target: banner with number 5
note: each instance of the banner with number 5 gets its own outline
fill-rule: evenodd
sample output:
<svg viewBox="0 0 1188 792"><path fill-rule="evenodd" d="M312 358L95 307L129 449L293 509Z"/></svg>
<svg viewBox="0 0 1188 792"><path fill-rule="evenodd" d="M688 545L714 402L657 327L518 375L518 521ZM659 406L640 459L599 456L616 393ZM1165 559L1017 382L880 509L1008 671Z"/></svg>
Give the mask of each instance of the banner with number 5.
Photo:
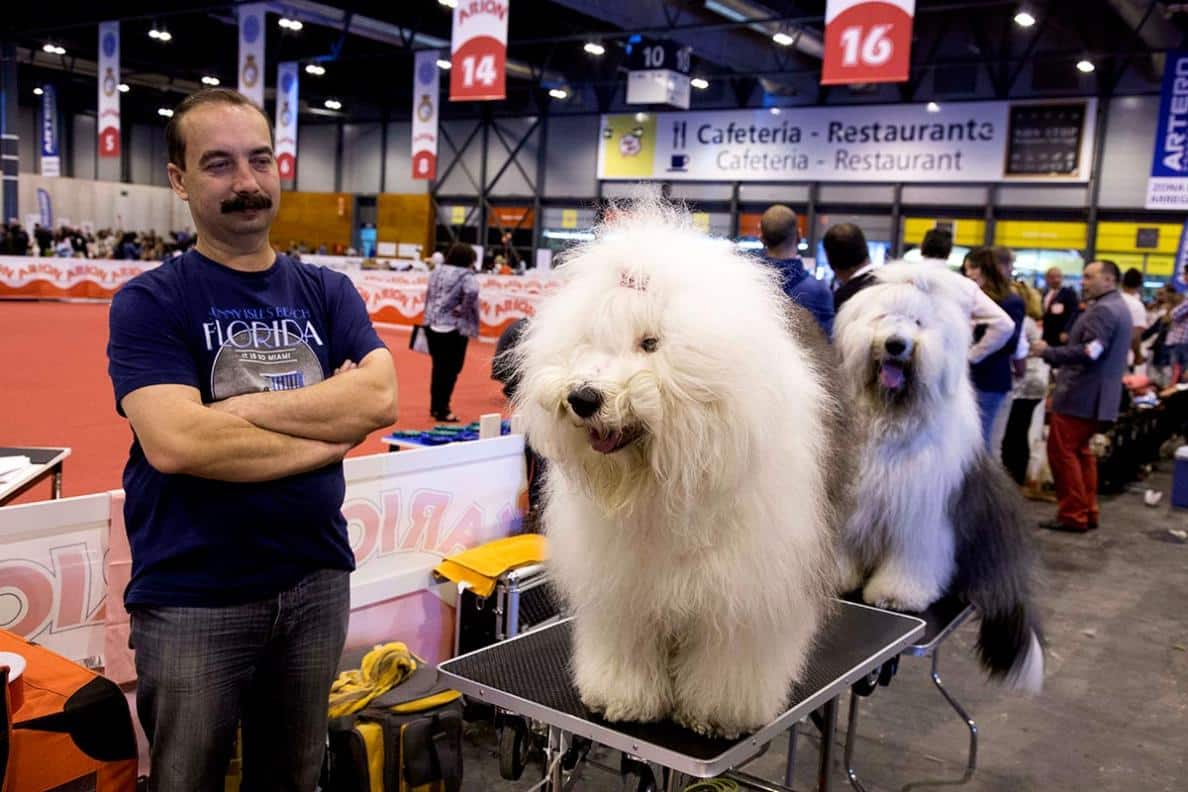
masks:
<svg viewBox="0 0 1188 792"><path fill-rule="evenodd" d="M908 81L910 72L910 53L915 0L828 0L826 11L825 46L821 84L879 83Z"/></svg>
<svg viewBox="0 0 1188 792"><path fill-rule="evenodd" d="M453 12L451 51L450 101L497 100L505 98L506 56L509 0L459 0Z"/></svg>

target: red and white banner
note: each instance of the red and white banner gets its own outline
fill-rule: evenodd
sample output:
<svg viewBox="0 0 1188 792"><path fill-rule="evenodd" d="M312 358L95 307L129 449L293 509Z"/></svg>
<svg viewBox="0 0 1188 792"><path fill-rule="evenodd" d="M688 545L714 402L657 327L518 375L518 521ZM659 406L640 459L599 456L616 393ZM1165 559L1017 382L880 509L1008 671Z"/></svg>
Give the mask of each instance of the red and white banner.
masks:
<svg viewBox="0 0 1188 792"><path fill-rule="evenodd" d="M98 85L98 144L97 149L99 158L119 158L121 153L120 98L119 86L120 82L120 24L117 20L99 24L99 55L97 75Z"/></svg>
<svg viewBox="0 0 1188 792"><path fill-rule="evenodd" d="M450 94L450 101L497 100L505 99L506 63L508 17L510 0L459 0L453 12Z"/></svg>
<svg viewBox="0 0 1188 792"><path fill-rule="evenodd" d="M263 109L265 80L264 79L266 31L265 26L267 4L262 3L239 5L237 11L239 23L239 52L238 91Z"/></svg>
<svg viewBox="0 0 1188 792"><path fill-rule="evenodd" d="M23 256L0 256L0 297L42 298L47 299L76 298L110 299L119 288L138 275L157 266L157 262L63 258L43 258Z"/></svg>
<svg viewBox="0 0 1188 792"><path fill-rule="evenodd" d="M373 321L410 325L419 324L423 319L428 279L428 273L404 273L361 270L347 273L361 296ZM507 326L519 319L532 317L539 302L559 287L560 281L554 278L546 278L489 275L479 277L479 306L480 320L479 331L481 336L497 338Z"/></svg>
<svg viewBox="0 0 1188 792"><path fill-rule="evenodd" d="M294 62L283 62L278 64L277 77L275 135L276 141L276 156L280 180L288 187L293 187L296 179L297 137L298 130L299 90L298 64Z"/></svg>
<svg viewBox="0 0 1188 792"><path fill-rule="evenodd" d="M910 72L910 56L915 0L827 0L825 39L821 84L883 83L908 81Z"/></svg>
<svg viewBox="0 0 1188 792"><path fill-rule="evenodd" d="M434 180L436 176L438 125L439 79L440 68L436 65L441 53L436 50L425 50L417 53L415 57L411 138L412 179Z"/></svg>
<svg viewBox="0 0 1188 792"><path fill-rule="evenodd" d="M0 298L68 299L73 298L110 299L119 288L138 275L157 266L158 262L0 256ZM405 325L419 324L423 318L429 273L360 269L362 259L343 259L343 263L332 267L350 278L361 296L373 321ZM521 318L532 317L540 300L557 289L560 283L555 274L544 277L479 275L480 336L497 338L508 325Z"/></svg>

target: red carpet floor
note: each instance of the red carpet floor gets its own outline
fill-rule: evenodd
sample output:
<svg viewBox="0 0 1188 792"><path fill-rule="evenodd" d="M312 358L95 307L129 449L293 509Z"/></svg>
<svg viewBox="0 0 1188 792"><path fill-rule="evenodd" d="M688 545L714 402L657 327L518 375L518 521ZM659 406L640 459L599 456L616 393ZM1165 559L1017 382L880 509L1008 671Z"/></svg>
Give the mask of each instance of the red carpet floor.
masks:
<svg viewBox="0 0 1188 792"><path fill-rule="evenodd" d="M126 421L117 415L107 368L106 354L108 305L102 304L0 301L0 446L67 446L74 449L64 468L63 495L71 496L118 488L132 435ZM399 428L427 428L436 424L428 415L430 358L408 350L408 331L401 329L379 328L380 335L395 356L399 387ZM463 421L475 420L484 413L508 411L498 383L489 378L494 344L471 342L451 406ZM354 456L388 450L379 439L385 432L376 432L350 454ZM23 495L16 503L49 498L48 482Z"/></svg>

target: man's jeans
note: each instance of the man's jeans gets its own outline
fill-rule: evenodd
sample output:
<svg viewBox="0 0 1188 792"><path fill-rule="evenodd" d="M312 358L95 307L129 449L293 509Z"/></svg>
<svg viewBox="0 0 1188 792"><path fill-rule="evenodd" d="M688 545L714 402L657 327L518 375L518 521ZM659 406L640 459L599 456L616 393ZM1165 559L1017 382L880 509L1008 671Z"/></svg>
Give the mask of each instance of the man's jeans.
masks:
<svg viewBox="0 0 1188 792"><path fill-rule="evenodd" d="M323 569L304 578L293 587L267 600L220 608L172 607L140 607L133 610L131 632L138 676L137 710L151 747L150 791L222 790L237 728L242 721L243 753L242 791L289 790L314 791L326 741L328 694L344 644L349 614L349 572Z"/></svg>

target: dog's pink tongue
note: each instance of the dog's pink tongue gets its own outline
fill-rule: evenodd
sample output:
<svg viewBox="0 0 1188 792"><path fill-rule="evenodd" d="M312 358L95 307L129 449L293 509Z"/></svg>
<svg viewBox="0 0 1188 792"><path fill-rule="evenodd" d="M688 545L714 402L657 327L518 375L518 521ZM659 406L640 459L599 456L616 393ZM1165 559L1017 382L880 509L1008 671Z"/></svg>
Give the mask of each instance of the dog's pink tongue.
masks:
<svg viewBox="0 0 1188 792"><path fill-rule="evenodd" d="M598 452L606 454L615 451L622 439L622 432L618 431L605 435L591 429L589 436L589 440L592 448Z"/></svg>
<svg viewBox="0 0 1188 792"><path fill-rule="evenodd" d="M901 367L885 363L883 363L880 368L879 376L881 385L890 390L897 390L903 386L904 380L904 373Z"/></svg>

